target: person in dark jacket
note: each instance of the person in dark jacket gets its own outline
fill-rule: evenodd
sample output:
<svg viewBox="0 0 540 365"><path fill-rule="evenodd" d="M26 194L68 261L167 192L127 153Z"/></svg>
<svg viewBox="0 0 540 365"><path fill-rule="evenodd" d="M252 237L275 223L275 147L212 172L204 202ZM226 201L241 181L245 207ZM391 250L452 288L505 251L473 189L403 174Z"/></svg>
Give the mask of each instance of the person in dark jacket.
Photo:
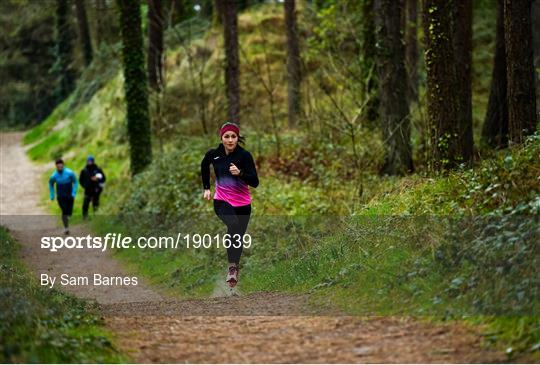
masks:
<svg viewBox="0 0 540 365"><path fill-rule="evenodd" d="M99 200L106 178L104 172L95 163L94 157L90 155L87 159L87 163L80 173L79 180L81 185L85 190L82 210L83 212L83 218L87 219L90 202L92 202L94 213L96 212L99 206Z"/></svg>
<svg viewBox="0 0 540 365"><path fill-rule="evenodd" d="M238 281L239 263L243 248L242 239L246 231L249 222L251 211L251 198L249 187L257 188L259 181L255 165L252 155L237 143L242 140L239 131L239 126L233 123L225 123L220 130L221 142L217 148L209 150L205 155L201 163L201 172L203 188L203 199L211 200L210 181L210 164L213 165L216 178L215 192L213 197L214 209L218 217L225 223L231 244L227 249L229 265L227 278L226 280L230 287L234 287Z"/></svg>
<svg viewBox="0 0 540 365"><path fill-rule="evenodd" d="M69 235L69 226L68 228L69 218L72 214L74 199L76 195L78 187L78 184L76 176L71 169L65 167L62 159L58 159L55 161L56 169L50 177L49 182L50 199L52 202L55 198L55 192L54 185L56 185L56 197L59 205L62 211L62 220L64 227L64 233Z"/></svg>

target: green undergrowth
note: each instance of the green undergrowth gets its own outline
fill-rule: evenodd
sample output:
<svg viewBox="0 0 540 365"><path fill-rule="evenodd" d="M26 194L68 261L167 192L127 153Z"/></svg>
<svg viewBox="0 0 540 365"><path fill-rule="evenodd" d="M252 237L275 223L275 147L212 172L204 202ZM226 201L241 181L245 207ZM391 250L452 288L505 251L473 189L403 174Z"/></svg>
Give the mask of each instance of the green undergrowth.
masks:
<svg viewBox="0 0 540 365"><path fill-rule="evenodd" d="M104 329L96 308L81 300L57 290L43 288L25 268L19 257L19 246L4 227L0 227L0 339L0 362L7 363L115 363L129 361L126 357L117 352L111 342L111 334Z"/></svg>
<svg viewBox="0 0 540 365"><path fill-rule="evenodd" d="M540 191L538 178L540 169L540 134L538 133L529 138L526 144L526 149L519 146L498 152L482 161L477 166L473 168L459 170L437 176L425 177L414 175L402 179L396 184L386 186L386 189L373 196L371 200L365 207L366 213L375 215L382 214L485 214L495 211L505 212L512 209L522 202L534 201L538 196Z"/></svg>

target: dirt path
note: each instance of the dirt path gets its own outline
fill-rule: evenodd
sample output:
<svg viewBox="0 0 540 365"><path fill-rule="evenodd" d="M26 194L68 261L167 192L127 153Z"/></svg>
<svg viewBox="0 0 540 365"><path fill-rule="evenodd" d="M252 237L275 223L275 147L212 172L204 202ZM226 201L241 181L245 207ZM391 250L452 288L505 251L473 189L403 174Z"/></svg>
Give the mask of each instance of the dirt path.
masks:
<svg viewBox="0 0 540 365"><path fill-rule="evenodd" d="M118 346L137 362L258 363L308 362L314 363L401 362L485 362L505 361L502 354L483 348L478 330L460 324L436 325L408 318L325 316L304 315L306 308L305 297L270 293L260 293L239 297L226 297L195 300L178 300L166 298L142 283L136 286L66 286L61 288L78 296L96 300L101 306L106 325L116 334ZM1 224L8 227L23 246L22 257L36 275L47 274L54 276L67 273L75 277L98 273L108 276L129 276L119 263L107 253L66 250L52 253L40 248L39 240L43 236L60 234L56 218L48 216L39 203L43 187L41 176L43 169L30 163L20 142L22 133L3 133L1 137L0 204ZM74 227L73 235L86 234L83 227Z"/></svg>
<svg viewBox="0 0 540 365"><path fill-rule="evenodd" d="M112 259L108 251L70 249L53 252L40 248L41 237L63 235L58 223L58 217L52 217L39 205L46 182L42 180L42 172L54 169L52 164L48 166L36 166L29 161L20 142L22 133L6 133L1 135L1 168L0 189L1 193L0 210L2 217L1 224L7 226L13 235L22 245L22 257L39 278L44 274L57 278L57 286L60 280L60 275L65 274L75 277L93 277L96 272L107 277L128 276L116 260ZM161 300L161 296L144 285L130 286L76 285L66 285L61 288L81 297L95 300L99 303L110 303L129 302L136 298L140 301L154 301ZM72 236L84 236L89 233L82 226L71 227ZM80 207L74 207L75 212L79 211Z"/></svg>

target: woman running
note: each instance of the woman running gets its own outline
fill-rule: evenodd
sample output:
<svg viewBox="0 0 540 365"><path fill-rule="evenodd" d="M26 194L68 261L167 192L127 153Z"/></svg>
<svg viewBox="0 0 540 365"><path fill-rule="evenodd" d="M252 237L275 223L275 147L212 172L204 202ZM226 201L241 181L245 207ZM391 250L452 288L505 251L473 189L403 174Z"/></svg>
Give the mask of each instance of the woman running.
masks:
<svg viewBox="0 0 540 365"><path fill-rule="evenodd" d="M204 192L203 199L211 200L210 181L210 164L213 165L216 178L215 192L213 197L214 209L218 217L225 223L231 244L227 249L229 266L226 280L230 287L234 287L238 283L239 265L243 247L241 239L246 231L250 217L251 209L251 197L248 185L256 188L259 182L252 154L237 144L244 141L239 132L239 125L227 121L220 129L221 142L217 148L209 150L205 155L201 163L201 173Z"/></svg>

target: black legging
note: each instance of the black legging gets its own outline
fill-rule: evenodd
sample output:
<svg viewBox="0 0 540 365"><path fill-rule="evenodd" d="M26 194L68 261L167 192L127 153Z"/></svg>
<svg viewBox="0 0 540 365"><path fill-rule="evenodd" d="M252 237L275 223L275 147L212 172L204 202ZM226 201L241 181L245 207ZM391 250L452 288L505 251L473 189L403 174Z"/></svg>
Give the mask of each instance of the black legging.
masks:
<svg viewBox="0 0 540 365"><path fill-rule="evenodd" d="M93 194L91 195L84 195L83 206L82 210L83 214L83 217L87 217L90 204L91 202L94 210L94 214L96 212L99 206L99 199L101 192L99 191L97 192L93 192Z"/></svg>
<svg viewBox="0 0 540 365"><path fill-rule="evenodd" d="M251 205L249 205L234 207L227 202L214 199L214 209L219 218L226 224L231 244L227 251L228 259L229 263L236 263L238 266L243 248L243 244L239 245L236 240L235 234L239 234L239 237L243 237L244 233L246 232L250 217L251 209ZM241 247L233 247L237 245Z"/></svg>
<svg viewBox="0 0 540 365"><path fill-rule="evenodd" d="M58 196L57 199L59 205L62 211L62 221L65 229L67 229L69 224L69 218L72 214L74 199L72 196Z"/></svg>

